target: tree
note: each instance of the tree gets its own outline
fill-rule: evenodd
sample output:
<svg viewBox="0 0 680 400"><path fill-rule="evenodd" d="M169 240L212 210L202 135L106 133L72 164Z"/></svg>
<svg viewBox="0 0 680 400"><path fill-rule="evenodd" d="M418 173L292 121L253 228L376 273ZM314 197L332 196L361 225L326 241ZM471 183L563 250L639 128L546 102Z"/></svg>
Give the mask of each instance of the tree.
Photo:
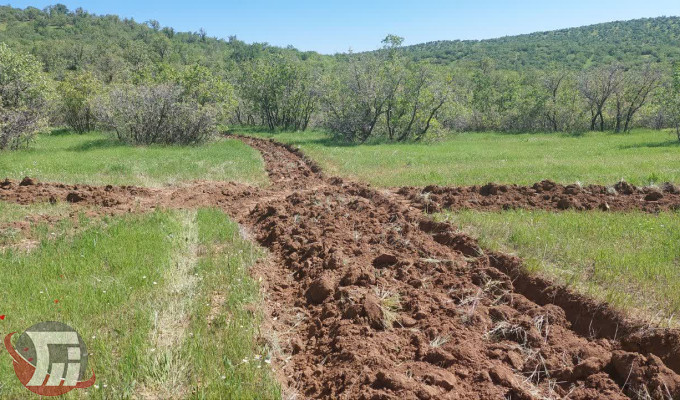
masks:
<svg viewBox="0 0 680 400"><path fill-rule="evenodd" d="M672 80L667 86L667 91L664 103L664 107L668 115L671 126L674 128L678 139L680 142L680 63L674 67Z"/></svg>
<svg viewBox="0 0 680 400"><path fill-rule="evenodd" d="M196 65L185 67L175 81L182 89L182 97L186 99L190 99L196 102L203 107L211 106L215 108L215 115L219 123L225 121L237 105L235 90L228 80L215 74L206 67L196 64Z"/></svg>
<svg viewBox="0 0 680 400"><path fill-rule="evenodd" d="M250 106L253 113L259 115L261 123L271 130L279 129L290 130L305 130L309 125L312 116L318 107L319 91L317 87L317 73L310 64L293 57L281 55L267 59L259 59L248 62L242 67L242 71L237 84L239 96L245 101L241 102L241 106Z"/></svg>
<svg viewBox="0 0 680 400"><path fill-rule="evenodd" d="M368 54L350 55L349 61L336 65L331 73L325 86L326 90L323 100L326 112L326 126L335 134L350 142L365 142L372 134L380 118L384 114L389 97L381 69L384 65L376 54Z"/></svg>
<svg viewBox="0 0 680 400"><path fill-rule="evenodd" d="M620 65L616 64L605 68L598 69L584 73L581 77L581 83L580 88L583 95L587 100L591 113L590 129L595 130L598 118L600 122L600 131L604 131L604 119L603 112L608 100L618 90L621 84L621 80L623 68Z"/></svg>
<svg viewBox="0 0 680 400"><path fill-rule="evenodd" d="M616 107L615 128L615 132L628 132L631 128L631 124L634 116L646 103L650 96L658 87L661 75L659 71L647 66L642 71L634 70L630 70L623 73L621 80L621 84L616 86L615 91Z"/></svg>
<svg viewBox="0 0 680 400"><path fill-rule="evenodd" d="M548 93L548 98L545 113L550 129L555 132L560 131L560 120L561 120L559 111L560 107L560 94L563 87L563 82L568 78L568 72L561 70L563 71L553 71L547 74L543 82L544 87Z"/></svg>
<svg viewBox="0 0 680 400"><path fill-rule="evenodd" d="M573 73L563 70L553 70L545 73L543 80L543 88L547 94L544 106L544 113L548 129L554 132L577 132L586 129L586 125L582 122L584 115L584 107L582 97L579 91L578 82Z"/></svg>
<svg viewBox="0 0 680 400"><path fill-rule="evenodd" d="M423 64L411 63L405 68L404 77L396 87L392 89L394 93L389 100L385 119L389 140L404 141L408 139L422 140L436 120L438 114L449 98L451 78L445 73L431 66Z"/></svg>

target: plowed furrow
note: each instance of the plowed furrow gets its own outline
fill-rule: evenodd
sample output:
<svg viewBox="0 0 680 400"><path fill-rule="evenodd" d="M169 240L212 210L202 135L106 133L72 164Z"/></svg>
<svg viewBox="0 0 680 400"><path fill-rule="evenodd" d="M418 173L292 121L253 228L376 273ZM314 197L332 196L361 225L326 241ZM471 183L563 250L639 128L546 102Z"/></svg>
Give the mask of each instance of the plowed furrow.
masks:
<svg viewBox="0 0 680 400"><path fill-rule="evenodd" d="M270 249L274 258L268 277L270 301L274 308L287 357L281 362L287 385L304 398L458 398L473 399L532 398L617 399L648 392L654 399L680 395L680 377L674 372L676 349L651 346L650 334L607 307L522 273L520 259L483 251L473 239L455 232L449 225L434 223L393 196L381 194L367 186L314 175L315 191L297 191L284 198L260 202L243 222L255 230L259 242ZM252 139L248 142L262 151L265 146L267 168L294 180L299 188L304 180L286 147ZM665 330L666 343L677 337ZM327 185L317 185L321 178Z"/></svg>
<svg viewBox="0 0 680 400"><path fill-rule="evenodd" d="M680 188L669 182L656 187L638 188L623 181L611 186L592 185L586 186L557 184L551 181L543 181L530 186L488 184L483 186L446 187L433 185L424 188L404 187L393 191L409 200L413 205L426 212L438 212L444 209L465 209L489 211L520 209L560 211L567 210L580 210L625 211L638 210L651 213L672 210L680 210Z"/></svg>

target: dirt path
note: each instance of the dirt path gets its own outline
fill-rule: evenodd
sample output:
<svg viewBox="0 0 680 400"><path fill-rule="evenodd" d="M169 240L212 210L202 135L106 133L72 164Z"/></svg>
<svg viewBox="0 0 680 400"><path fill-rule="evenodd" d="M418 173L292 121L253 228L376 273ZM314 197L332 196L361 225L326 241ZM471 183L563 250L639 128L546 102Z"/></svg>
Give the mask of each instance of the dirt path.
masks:
<svg viewBox="0 0 680 400"><path fill-rule="evenodd" d="M126 187L75 187L42 183L20 186L18 182L0 185L0 200L22 202L71 199L76 204L98 205L112 213L167 207L220 206L254 234L257 241L270 250L271 259L256 266L256 274L264 276L268 310L284 353L273 361L287 389L302 398L349 399L514 399L568 398L573 399L680 398L680 335L674 331L655 331L622 317L614 311L543 280L525 275L517 258L482 250L474 240L456 232L446 223L433 223L422 211L411 206L413 189L405 189L402 195L379 192L366 185L323 176L317 166L305 159L298 150L269 141L242 137L243 141L261 151L273 186L264 190L230 183L201 182L182 188L146 189Z"/></svg>

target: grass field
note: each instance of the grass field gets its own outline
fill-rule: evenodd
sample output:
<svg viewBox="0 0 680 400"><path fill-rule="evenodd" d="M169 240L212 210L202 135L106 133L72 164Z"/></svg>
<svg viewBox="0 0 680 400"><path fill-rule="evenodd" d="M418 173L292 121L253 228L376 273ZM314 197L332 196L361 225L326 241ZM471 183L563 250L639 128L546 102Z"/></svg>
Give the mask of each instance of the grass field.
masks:
<svg viewBox="0 0 680 400"><path fill-rule="evenodd" d="M614 306L658 323L675 325L680 309L680 212L655 215L638 212L623 213L577 212L554 213L542 211L519 211L487 212L463 211L441 214L436 218L448 220L461 229L479 238L484 248L514 252L523 258L529 271L542 274L592 296L610 302Z"/></svg>
<svg viewBox="0 0 680 400"><path fill-rule="evenodd" d="M680 143L674 135L660 131L639 130L628 134L617 134L593 132L578 136L559 134L524 134L472 133L452 134L439 142L423 143L348 145L336 142L319 132L271 133L251 133L258 136L271 137L300 147L330 174L351 177L384 187L430 185L471 185L491 182L529 184L545 179L551 179L561 183L587 183L611 184L623 179L638 186L667 181L680 182Z"/></svg>
<svg viewBox="0 0 680 400"><path fill-rule="evenodd" d="M40 321L55 320L64 322L78 330L88 345L91 365L97 373L97 385L87 390L91 398L128 398L136 396L215 398L215 395L246 399L281 398L268 366L268 350L257 345L255 339L260 316L245 309L260 300L257 283L248 275L248 268L261 252L239 237L237 225L215 209L192 211L158 211L150 214L82 221L83 227L73 235L66 234L70 226L51 226L41 237L40 245L29 253L10 250L0 251L0 268L3 278L0 294L0 314L7 316L0 323L2 332L22 331ZM34 398L33 394L23 388L15 377L10 362L8 358L0 364L0 398ZM78 398L84 392L75 391L65 397ZM225 301L215 303L215 299L224 297ZM244 364L246 358L253 360Z"/></svg>
<svg viewBox="0 0 680 400"><path fill-rule="evenodd" d="M51 204L47 203L37 203L29 205L21 205L12 203L0 202L0 224L4 224L16 221L19 221L30 215L38 215L61 216L67 215L71 209L68 204L62 203Z"/></svg>
<svg viewBox="0 0 680 400"><path fill-rule="evenodd" d="M0 153L0 179L7 177L15 179L21 179L26 176L34 177L40 180L65 183L158 186L192 180L211 180L234 181L262 185L266 183L267 179L260 154L238 141L221 139L207 145L191 147L171 146L155 146L139 147L124 145L101 133L91 133L80 135L70 133L59 132L55 133L39 135L29 149Z"/></svg>

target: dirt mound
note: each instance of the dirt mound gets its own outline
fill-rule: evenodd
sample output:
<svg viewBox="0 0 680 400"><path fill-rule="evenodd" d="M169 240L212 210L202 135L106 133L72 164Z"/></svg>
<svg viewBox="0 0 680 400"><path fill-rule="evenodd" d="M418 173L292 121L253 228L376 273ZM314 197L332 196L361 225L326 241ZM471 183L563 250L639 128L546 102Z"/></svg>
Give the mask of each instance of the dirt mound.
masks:
<svg viewBox="0 0 680 400"><path fill-rule="evenodd" d="M661 187L662 198L643 200L654 192L633 188L631 194L613 194L615 188L563 186L545 180L530 188L495 184L469 188L406 188L400 191L410 202L394 194L378 192L366 185L325 177L316 166L291 147L264 140L240 138L261 152L273 185L266 189L221 182L196 182L187 186L155 189L61 185L36 182L22 187L18 181L0 181L0 200L22 203L41 201L68 201L75 207L95 206L113 213L151 210L157 207L217 206L225 210L254 234L258 242L270 250L271 259L256 266L255 273L265 278L267 307L284 353L273 359L285 387L303 398L412 399L530 399L539 398L618 399L646 392L653 398L680 397L680 335L675 331L649 331L606 307L539 278L526 275L518 258L484 251L474 239L455 231L449 224L433 222L411 203L427 211L443 207L458 207L473 201L489 209L503 208L507 200L519 206L533 200L537 209L584 208L605 196L661 206L678 194ZM629 203L608 203L611 210Z"/></svg>
<svg viewBox="0 0 680 400"><path fill-rule="evenodd" d="M555 210L588 210L619 211L638 210L655 213L655 212L680 209L680 189L669 182L657 187L638 188L623 181L609 187L597 185L582 186L573 184L564 186L551 181L541 181L532 186L500 185L492 183L482 186L453 187L429 186L424 188L406 187L395 190L398 194L407 198L415 206L427 212L436 212L446 209L468 209L490 211L516 209Z"/></svg>

